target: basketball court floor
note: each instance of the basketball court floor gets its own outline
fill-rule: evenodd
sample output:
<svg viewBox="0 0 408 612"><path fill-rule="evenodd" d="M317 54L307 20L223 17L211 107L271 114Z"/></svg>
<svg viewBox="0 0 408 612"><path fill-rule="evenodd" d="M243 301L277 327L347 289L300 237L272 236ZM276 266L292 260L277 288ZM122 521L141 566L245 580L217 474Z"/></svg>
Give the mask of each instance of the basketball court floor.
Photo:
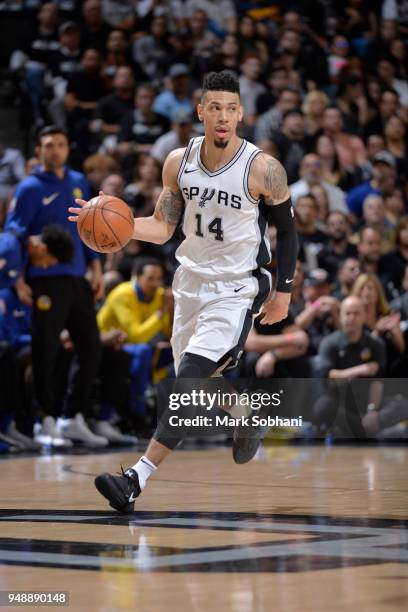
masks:
<svg viewBox="0 0 408 612"><path fill-rule="evenodd" d="M93 476L102 471L115 471L133 464L139 455L133 451L91 454L80 452L61 455L6 458L0 461L0 591L69 592L69 609L110 612L128 610L152 612L187 611L288 612L349 611L371 612L408 610L408 451L405 447L297 446L264 446L254 461L242 466L233 464L230 447L176 451L150 480L146 489L137 502L135 515L125 517L111 510L93 487ZM47 609L67 609L48 605Z"/></svg>

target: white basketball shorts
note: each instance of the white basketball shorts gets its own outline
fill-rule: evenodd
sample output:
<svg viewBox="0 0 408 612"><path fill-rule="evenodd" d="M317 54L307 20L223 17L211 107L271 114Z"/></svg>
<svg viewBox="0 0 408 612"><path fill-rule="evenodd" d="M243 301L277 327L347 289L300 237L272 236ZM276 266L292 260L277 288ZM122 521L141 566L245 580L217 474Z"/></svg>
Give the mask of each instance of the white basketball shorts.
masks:
<svg viewBox="0 0 408 612"><path fill-rule="evenodd" d="M252 327L254 318L269 295L271 288L271 274L263 269L255 270L252 275L228 281L222 280L209 281L179 266L173 279L173 292L175 303L173 330L171 342L176 372L184 352L200 355L215 362L220 366L228 361L236 362L241 355L249 332Z"/></svg>

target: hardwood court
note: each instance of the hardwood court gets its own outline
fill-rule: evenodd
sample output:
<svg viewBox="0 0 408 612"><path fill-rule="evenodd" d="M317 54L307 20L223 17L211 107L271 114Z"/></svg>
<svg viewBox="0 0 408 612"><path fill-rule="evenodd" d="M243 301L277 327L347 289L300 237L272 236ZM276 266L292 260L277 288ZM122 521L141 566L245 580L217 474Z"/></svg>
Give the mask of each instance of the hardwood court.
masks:
<svg viewBox="0 0 408 612"><path fill-rule="evenodd" d="M16 458L0 461L0 489L2 501L0 515L0 590L70 591L70 609L103 611L130 610L157 612L182 610L252 612L275 610L289 612L357 610L371 612L408 610L408 540L407 449L400 447L305 447L269 446L252 462L244 466L234 465L229 448L175 452L152 479L137 503L137 513L128 518L111 511L92 486L93 476L103 470L112 471L134 463L135 453L110 453Z"/></svg>

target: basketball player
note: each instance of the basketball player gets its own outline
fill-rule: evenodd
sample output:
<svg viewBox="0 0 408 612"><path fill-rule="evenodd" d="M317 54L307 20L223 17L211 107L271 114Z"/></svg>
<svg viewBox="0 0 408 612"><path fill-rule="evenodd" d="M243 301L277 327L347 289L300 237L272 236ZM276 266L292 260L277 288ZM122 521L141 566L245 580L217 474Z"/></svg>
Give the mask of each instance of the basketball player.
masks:
<svg viewBox="0 0 408 612"><path fill-rule="evenodd" d="M182 217L185 237L176 254L180 264L173 281L175 308L172 345L178 382L188 379L205 379L235 363L240 356L255 316L262 311L262 324L272 324L287 317L298 248L286 172L280 163L237 135L236 129L243 116L237 77L226 71L209 73L204 79L201 103L197 107L198 117L204 124L205 136L193 138L186 148L174 150L166 159L163 170L163 188L152 217L135 219L134 239L163 244L170 239ZM124 513L133 512L135 499L145 487L147 480L180 440L169 436L160 422L145 454L135 465L119 475L101 474L94 480L98 491L108 499L112 507ZM268 216L277 228L277 281L275 294L267 300L271 290L270 274L263 268L272 257L266 235ZM244 463L253 457L260 443L261 436L251 438L234 435L233 453L236 463ZM72 208L70 220L76 221L81 208ZM76 200L82 206L87 203L82 200Z"/></svg>

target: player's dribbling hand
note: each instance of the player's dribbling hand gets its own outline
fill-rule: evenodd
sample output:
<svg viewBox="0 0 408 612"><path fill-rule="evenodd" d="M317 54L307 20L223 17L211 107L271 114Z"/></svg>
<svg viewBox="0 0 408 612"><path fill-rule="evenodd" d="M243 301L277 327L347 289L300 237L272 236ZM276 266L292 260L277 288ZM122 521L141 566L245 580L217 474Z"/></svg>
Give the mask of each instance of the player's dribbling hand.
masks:
<svg viewBox="0 0 408 612"><path fill-rule="evenodd" d="M286 318L287 317L291 294L285 293L277 292L273 298L269 300L262 306L260 323L263 325L276 323Z"/></svg>
<svg viewBox="0 0 408 612"><path fill-rule="evenodd" d="M88 201L80 199L75 199L75 203L79 205L79 208L75 207L70 207L69 206L68 211L73 214L68 217L68 221L76 222L78 221L78 217L83 207L88 204ZM99 196L105 195L103 191L99 191Z"/></svg>

